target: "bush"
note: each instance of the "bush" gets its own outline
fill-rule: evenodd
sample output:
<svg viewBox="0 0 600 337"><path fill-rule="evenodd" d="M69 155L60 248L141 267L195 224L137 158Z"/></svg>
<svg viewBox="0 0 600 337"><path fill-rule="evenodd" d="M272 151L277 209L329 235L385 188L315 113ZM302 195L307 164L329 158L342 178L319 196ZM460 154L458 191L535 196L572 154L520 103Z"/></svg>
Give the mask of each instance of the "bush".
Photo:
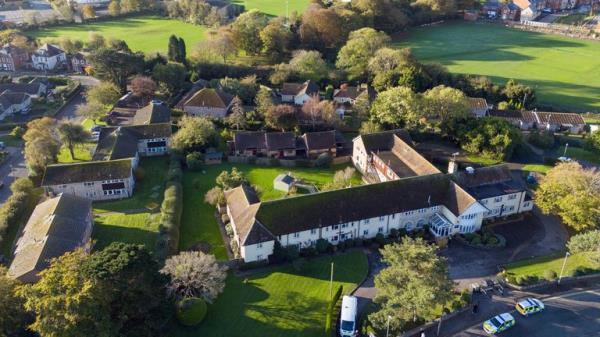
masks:
<svg viewBox="0 0 600 337"><path fill-rule="evenodd" d="M208 308L206 303L203 299L199 298L187 298L178 302L176 315L178 320L182 325L189 326L195 326L201 323L204 319L207 313Z"/></svg>
<svg viewBox="0 0 600 337"><path fill-rule="evenodd" d="M582 276L594 273L598 270L586 267L577 267L574 272L574 276Z"/></svg>
<svg viewBox="0 0 600 337"><path fill-rule="evenodd" d="M354 246L359 247L364 246L364 240L361 238L355 238L354 241Z"/></svg>
<svg viewBox="0 0 600 337"><path fill-rule="evenodd" d="M167 174L167 181L175 181L180 182L182 178L183 174L181 166L181 164L178 160L172 159L170 163L169 168Z"/></svg>
<svg viewBox="0 0 600 337"><path fill-rule="evenodd" d="M232 238L230 241L230 246L233 253L235 257L235 258L239 258L240 255L239 250L239 246L237 240L236 240Z"/></svg>
<svg viewBox="0 0 600 337"><path fill-rule="evenodd" d="M398 229L392 228L391 230L390 228L389 238L395 239L398 238L399 234L399 233Z"/></svg>
<svg viewBox="0 0 600 337"><path fill-rule="evenodd" d="M348 239L344 241L345 247L347 248L351 248L355 246L355 241L352 239Z"/></svg>
<svg viewBox="0 0 600 337"><path fill-rule="evenodd" d="M505 278L506 282L510 283L511 284L517 284L516 281L516 279L514 275L507 275Z"/></svg>
<svg viewBox="0 0 600 337"><path fill-rule="evenodd" d="M0 208L0 243L3 243L5 232L11 227L18 226L18 221L24 216L28 209L28 205L34 196L33 188L33 184L29 178L19 178L12 183L10 188L12 192L12 194Z"/></svg>
<svg viewBox="0 0 600 337"><path fill-rule="evenodd" d="M186 164L188 168L189 169L193 171L197 171L201 169L202 168L203 160L203 155L199 152L192 152L186 156Z"/></svg>
<svg viewBox="0 0 600 337"><path fill-rule="evenodd" d="M544 149L549 149L553 147L555 143L554 134L548 131L543 131L541 132L536 130L529 133L528 140L529 142L539 148Z"/></svg>
<svg viewBox="0 0 600 337"><path fill-rule="evenodd" d="M325 253L330 245L330 243L326 240L321 238L316 241L315 247L318 253L321 254Z"/></svg>
<svg viewBox="0 0 600 337"><path fill-rule="evenodd" d="M383 246L386 242L384 235L382 233L378 233L375 237L374 241L380 246Z"/></svg>
<svg viewBox="0 0 600 337"><path fill-rule="evenodd" d="M551 281L557 278L557 273L555 271L551 270L548 270L544 271L544 279Z"/></svg>
<svg viewBox="0 0 600 337"><path fill-rule="evenodd" d="M155 252L158 259L164 259L169 255L178 253L180 230L181 217L183 209L183 188L181 184L182 173L181 170L181 165L177 159L171 157L171 161L168 176L167 174L168 181L165 188L163 201L161 205L161 215L159 227L159 236L155 248Z"/></svg>
<svg viewBox="0 0 600 337"><path fill-rule="evenodd" d="M225 230L228 237L232 238L234 233L233 232L232 224L231 223L227 223L225 226Z"/></svg>
<svg viewBox="0 0 600 337"><path fill-rule="evenodd" d="M307 248L302 248L300 251L300 256L307 257L313 257L318 255L316 248L312 247L305 247Z"/></svg>
<svg viewBox="0 0 600 337"><path fill-rule="evenodd" d="M241 271L245 271L254 269L264 267L268 265L268 262L265 260L261 260L263 261L259 261L247 262L242 264L237 268Z"/></svg>
<svg viewBox="0 0 600 337"><path fill-rule="evenodd" d="M328 153L323 153L319 155L315 161L315 166L318 167L329 167L331 164L333 160L333 158L331 154L327 152Z"/></svg>
<svg viewBox="0 0 600 337"><path fill-rule="evenodd" d="M477 235L478 236L476 236L471 240L471 244L476 245L480 245L481 243L481 237Z"/></svg>
<svg viewBox="0 0 600 337"><path fill-rule="evenodd" d="M600 251L600 230L592 230L587 232L586 232L572 236L567 244L569 250L572 254L583 252Z"/></svg>
<svg viewBox="0 0 600 337"><path fill-rule="evenodd" d="M228 215L227 214L223 214L221 217L221 219L222 223L227 224L229 224L230 220Z"/></svg>
<svg viewBox="0 0 600 337"><path fill-rule="evenodd" d="M343 287L340 285L337 289L333 296L328 303L325 329L327 336L331 336L332 325L334 325L333 322L335 316L334 311L336 304L339 300L341 296L343 291Z"/></svg>
<svg viewBox="0 0 600 337"><path fill-rule="evenodd" d="M24 134L26 131L27 130L23 127L21 126L16 126L11 130L10 135L19 139L21 139Z"/></svg>
<svg viewBox="0 0 600 337"><path fill-rule="evenodd" d="M302 272L305 269L307 262L305 258L300 257L292 261L292 266L294 270L298 272Z"/></svg>

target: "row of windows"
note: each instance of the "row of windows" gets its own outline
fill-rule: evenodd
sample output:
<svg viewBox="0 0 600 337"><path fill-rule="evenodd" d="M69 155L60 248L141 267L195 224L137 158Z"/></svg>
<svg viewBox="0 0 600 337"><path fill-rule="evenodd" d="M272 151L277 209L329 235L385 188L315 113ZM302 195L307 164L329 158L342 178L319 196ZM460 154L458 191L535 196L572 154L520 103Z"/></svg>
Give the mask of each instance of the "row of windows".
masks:
<svg viewBox="0 0 600 337"><path fill-rule="evenodd" d="M102 181L103 184L108 183L114 183L123 182L123 179L114 179L110 180L106 180Z"/></svg>
<svg viewBox="0 0 600 337"><path fill-rule="evenodd" d="M159 153L166 152L166 147L159 147L155 148L149 148L148 147L147 152L152 153Z"/></svg>
<svg viewBox="0 0 600 337"><path fill-rule="evenodd" d="M116 195L125 194L125 191L121 189L117 189L115 190L107 190L103 191L104 193L104 195Z"/></svg>

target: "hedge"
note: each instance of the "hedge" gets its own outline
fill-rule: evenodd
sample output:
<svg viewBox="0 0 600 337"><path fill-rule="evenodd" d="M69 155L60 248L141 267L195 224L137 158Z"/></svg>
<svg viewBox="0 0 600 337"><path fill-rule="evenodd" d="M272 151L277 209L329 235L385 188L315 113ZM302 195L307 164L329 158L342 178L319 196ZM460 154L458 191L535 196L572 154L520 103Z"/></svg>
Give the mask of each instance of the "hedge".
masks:
<svg viewBox="0 0 600 337"><path fill-rule="evenodd" d="M177 158L172 158L167 176L167 183L165 188L163 201L161 205L161 217L159 227L159 236L156 245L156 257L163 260L168 256L178 252L180 231L181 216L183 209L183 189L181 181L182 177L181 164Z"/></svg>
<svg viewBox="0 0 600 337"><path fill-rule="evenodd" d="M343 286L341 284L337 289L334 295L330 300L328 304L327 311L326 319L325 330L327 336L331 336L332 334L332 328L334 317L334 310L336 306L336 304L339 300L342 294L343 290Z"/></svg>
<svg viewBox="0 0 600 337"><path fill-rule="evenodd" d="M29 204L33 195L33 183L27 178L20 178L15 180L11 186L12 195L7 200L0 208L0 244L6 239L4 236L9 227L16 226L18 221L24 216L28 209Z"/></svg>

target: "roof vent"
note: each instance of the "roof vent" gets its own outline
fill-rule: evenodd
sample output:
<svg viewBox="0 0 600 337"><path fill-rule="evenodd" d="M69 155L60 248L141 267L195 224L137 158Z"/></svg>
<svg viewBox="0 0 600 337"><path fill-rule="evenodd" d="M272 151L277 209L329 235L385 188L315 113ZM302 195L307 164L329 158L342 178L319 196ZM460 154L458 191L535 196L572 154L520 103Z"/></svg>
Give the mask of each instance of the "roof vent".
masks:
<svg viewBox="0 0 600 337"><path fill-rule="evenodd" d="M474 168L469 166L470 167L466 167L466 172L469 174L473 174L475 173L475 169Z"/></svg>

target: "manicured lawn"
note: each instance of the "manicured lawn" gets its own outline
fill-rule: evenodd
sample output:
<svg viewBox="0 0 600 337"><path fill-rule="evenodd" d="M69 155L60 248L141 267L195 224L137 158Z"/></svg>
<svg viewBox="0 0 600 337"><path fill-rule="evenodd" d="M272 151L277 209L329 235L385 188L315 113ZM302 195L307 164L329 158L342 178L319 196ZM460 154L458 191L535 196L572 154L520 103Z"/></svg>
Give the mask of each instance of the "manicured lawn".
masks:
<svg viewBox="0 0 600 337"><path fill-rule="evenodd" d="M74 152L75 158L72 158L68 147L64 145L62 146L58 156L58 163L72 163L77 162L90 161L92 157L92 154L96 146L96 143L91 142L83 144L74 146Z"/></svg>
<svg viewBox="0 0 600 337"><path fill-rule="evenodd" d="M245 6L246 10L257 9L264 13L274 16L286 16L286 0L231 0L231 2L243 5ZM289 15L294 11L302 14L307 7L310 2L309 0L289 0Z"/></svg>
<svg viewBox="0 0 600 337"><path fill-rule="evenodd" d="M273 189L273 179L280 173L290 172L310 183L315 184L319 189L324 184L331 181L336 170L343 169L346 165L334 167L329 169L305 168L263 167L250 165L224 163L219 165L205 166L202 172L196 172L186 171L184 175L184 210L182 218L180 241L180 249L186 249L199 241L203 241L210 244L213 252L218 259L226 259L227 257L220 233L214 216L215 208L204 202L204 196L208 190L215 186L215 178L224 170L229 170L234 166L245 173L251 184L258 186L261 191L261 200L269 200L283 197L284 193ZM360 184L360 178L356 174L354 184Z"/></svg>
<svg viewBox="0 0 600 337"><path fill-rule="evenodd" d="M566 156L576 159L581 160L600 165L600 153L585 150L585 149L573 147L569 147L566 152ZM556 156L563 156L565 148L562 145L556 152Z"/></svg>
<svg viewBox="0 0 600 337"><path fill-rule="evenodd" d="M122 213L99 216L95 218L93 238L97 241L94 247L96 249L101 249L114 241L119 241L128 243L143 244L151 250L153 249L156 241L158 230L158 224L160 217L160 213L151 214L147 213L128 214Z"/></svg>
<svg viewBox="0 0 600 337"><path fill-rule="evenodd" d="M548 255L547 256L539 257L508 264L505 266L508 274L516 277L521 276L536 276L542 278L546 270L552 270L559 276L564 259L564 253ZM580 267L596 269L600 269L600 265L589 259L587 253L578 253L568 257L563 276L572 275L575 270Z"/></svg>
<svg viewBox="0 0 600 337"><path fill-rule="evenodd" d="M446 66L454 73L464 73L490 76L497 83L503 83L512 78L535 87L539 103L581 110L600 111L600 98L598 94L600 87L600 57L600 46L597 42L567 38L561 36L510 29L500 25L477 23L468 23L460 22L413 29L397 39L396 47L410 47L419 59L426 62L438 62Z"/></svg>
<svg viewBox="0 0 600 337"><path fill-rule="evenodd" d="M473 163L485 166L495 165L501 163L501 161L494 159L487 158L477 155L472 154L474 155L467 155L466 158L469 161Z"/></svg>
<svg viewBox="0 0 600 337"><path fill-rule="evenodd" d="M259 273L248 277L246 282L241 278L232 275L228 277L224 292L213 305L209 305L208 313L203 323L196 328L173 327L170 337L190 337L194 336L229 337L235 336L254 337L325 337L324 331L326 310L329 293L330 262L334 261L334 275L333 292L341 284L344 288L344 293L348 293L367 273L367 258L362 252L356 251L350 253L338 255L334 257L326 256L309 261L302 272L297 272L290 266L282 267L270 272Z"/></svg>
<svg viewBox="0 0 600 337"><path fill-rule="evenodd" d="M42 39L57 39L61 37L65 37L87 41L91 33L99 33L108 39L113 38L121 39L125 40L130 48L135 51L141 51L147 53L161 52L166 54L169 36L173 34L184 39L189 54L193 48L199 41L203 39L206 29L205 27L186 23L181 21L157 16L138 16L140 17L121 18L94 23L58 26L31 31L26 33L31 37Z"/></svg>
<svg viewBox="0 0 600 337"><path fill-rule="evenodd" d="M92 129L91 128L95 125L99 125L106 126L107 124L106 122L98 120L94 121L95 120L91 119L85 118L81 124L86 130Z"/></svg>
<svg viewBox="0 0 600 337"><path fill-rule="evenodd" d="M554 167L550 165L538 164L526 164L528 165L524 165L522 169L524 171L537 172L545 174L546 173L551 169Z"/></svg>

